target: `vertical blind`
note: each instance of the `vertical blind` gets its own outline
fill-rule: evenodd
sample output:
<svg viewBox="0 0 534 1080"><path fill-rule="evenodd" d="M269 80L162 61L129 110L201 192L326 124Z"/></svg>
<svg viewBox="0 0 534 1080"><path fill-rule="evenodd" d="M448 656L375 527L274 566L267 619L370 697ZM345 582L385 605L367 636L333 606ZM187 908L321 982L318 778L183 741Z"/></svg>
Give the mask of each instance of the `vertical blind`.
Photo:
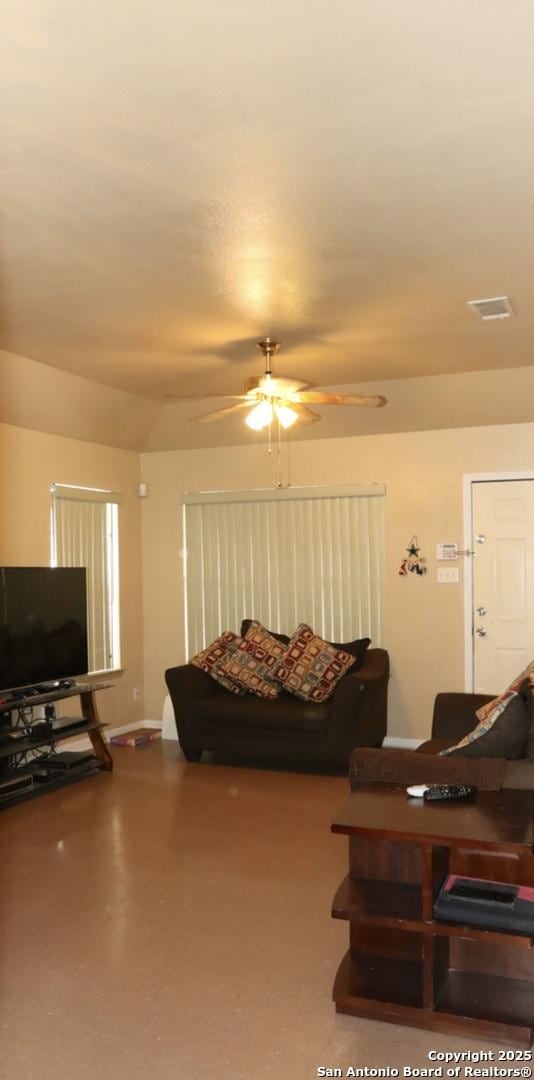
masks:
<svg viewBox="0 0 534 1080"><path fill-rule="evenodd" d="M384 484L338 489L290 489L276 492L206 493L183 496L183 511L187 657L192 656L227 628L238 632L243 617L254 617L271 630L291 634L299 622L305 622L327 640L342 642L369 635L376 646L381 642L383 619L384 532Z"/></svg>
<svg viewBox="0 0 534 1080"><path fill-rule="evenodd" d="M119 659L116 653L115 626L118 616L116 600L116 572L114 547L116 540L116 520L118 496L111 493L58 485L52 485L52 560L55 565L65 567L85 567L87 572L87 611L89 667L90 671L100 671L119 666Z"/></svg>

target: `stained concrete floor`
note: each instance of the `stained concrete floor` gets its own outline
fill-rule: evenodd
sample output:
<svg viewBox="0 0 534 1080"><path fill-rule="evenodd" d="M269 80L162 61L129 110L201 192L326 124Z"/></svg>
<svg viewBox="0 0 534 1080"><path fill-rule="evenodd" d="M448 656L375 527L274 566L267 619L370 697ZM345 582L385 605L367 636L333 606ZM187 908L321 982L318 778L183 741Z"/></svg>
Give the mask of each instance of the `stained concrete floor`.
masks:
<svg viewBox="0 0 534 1080"><path fill-rule="evenodd" d="M330 992L337 966L347 947L347 925L329 917L332 896L346 869L346 840L329 832L330 818L348 793L344 778L225 765L183 763L175 743L157 743L135 750L116 748L114 770L0 813L1 888L0 893L0 1076L25 1080L133 1080L253 1080L274 1077L311 1080L324 1069L371 1068L429 1068L431 1050L495 1051L500 1047L335 1014Z"/></svg>

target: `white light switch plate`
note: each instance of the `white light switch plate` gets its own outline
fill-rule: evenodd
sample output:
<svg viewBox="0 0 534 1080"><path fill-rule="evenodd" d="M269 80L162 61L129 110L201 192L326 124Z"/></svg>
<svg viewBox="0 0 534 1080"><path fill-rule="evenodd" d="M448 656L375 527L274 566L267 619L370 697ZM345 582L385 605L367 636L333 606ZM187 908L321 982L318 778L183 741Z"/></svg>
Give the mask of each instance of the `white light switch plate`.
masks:
<svg viewBox="0 0 534 1080"><path fill-rule="evenodd" d="M438 583L459 583L459 569L456 567L449 567L445 568L437 568L437 579Z"/></svg>

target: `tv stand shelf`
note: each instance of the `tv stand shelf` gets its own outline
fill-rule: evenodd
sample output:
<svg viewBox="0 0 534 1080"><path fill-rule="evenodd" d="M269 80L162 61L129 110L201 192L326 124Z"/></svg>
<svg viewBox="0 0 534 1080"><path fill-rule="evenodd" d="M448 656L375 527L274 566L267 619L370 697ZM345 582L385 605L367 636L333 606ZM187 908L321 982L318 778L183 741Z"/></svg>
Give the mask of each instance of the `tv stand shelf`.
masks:
<svg viewBox="0 0 534 1080"><path fill-rule="evenodd" d="M0 712L10 712L43 704L48 704L74 696L80 696L91 694L96 691L108 688L112 684L106 683L74 683L68 687L52 687L41 692L18 696L14 697L9 695L0 699Z"/></svg>
<svg viewBox="0 0 534 1080"><path fill-rule="evenodd" d="M92 745L94 758L86 767L73 769L52 777L29 788L12 791L0 796L0 810L70 784L87 776L103 771L113 771L113 761L108 745L102 735L105 725L100 722L94 692L108 688L109 684L101 683L95 684L81 683L66 687L59 687L18 698L1 699L0 712L7 713L22 711L37 705L49 704L71 697L79 697L81 709L81 724L65 729L60 729L47 736L35 738L25 737L0 741L0 781L3 762L14 770L19 766L21 773L26 771L25 764L19 764L22 755L80 736L87 735Z"/></svg>
<svg viewBox="0 0 534 1080"><path fill-rule="evenodd" d="M534 794L527 791L481 792L474 803L423 804L422 800L408 799L404 787L384 783L362 784L337 811L331 830L349 837L349 873L337 889L331 915L349 922L349 949L339 967L332 992L337 1011L358 1016L491 1040L530 1049L534 1031L534 954L532 934L435 920L432 909L442 882L448 873L534 886Z"/></svg>

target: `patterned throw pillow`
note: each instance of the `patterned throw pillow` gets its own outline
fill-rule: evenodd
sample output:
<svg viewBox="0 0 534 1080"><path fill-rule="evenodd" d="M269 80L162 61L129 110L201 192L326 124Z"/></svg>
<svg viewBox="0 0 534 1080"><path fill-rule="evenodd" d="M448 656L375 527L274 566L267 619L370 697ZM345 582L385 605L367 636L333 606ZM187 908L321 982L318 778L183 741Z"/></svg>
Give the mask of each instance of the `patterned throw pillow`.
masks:
<svg viewBox="0 0 534 1080"><path fill-rule="evenodd" d="M269 636L285 645L289 644L290 636L270 630L266 630L257 620L253 620L249 618L242 620L240 632L242 637L246 637L251 626L261 626L262 631L269 634Z"/></svg>
<svg viewBox="0 0 534 1080"><path fill-rule="evenodd" d="M206 648L192 658L189 663L207 673L224 687L234 693L238 694L245 692L223 674L220 674L219 669L225 659L234 653L242 639L232 632L226 630L213 642Z"/></svg>
<svg viewBox="0 0 534 1080"><path fill-rule="evenodd" d="M276 666L273 673L287 691L307 701L320 702L327 700L333 692L338 682L355 663L355 657L347 652L337 649L322 639L306 624L300 624L290 640L284 659Z"/></svg>
<svg viewBox="0 0 534 1080"><path fill-rule="evenodd" d="M244 640L251 643L265 654L264 661L268 670L268 674L271 675L274 669L283 658L287 651L287 645L280 640L280 637L272 634L257 621L253 620L249 625L244 637Z"/></svg>
<svg viewBox="0 0 534 1080"><path fill-rule="evenodd" d="M257 622L252 622L249 627L245 636L240 642L237 649L225 657L219 671L243 691L248 691L260 697L273 699L277 697L282 687L273 674L275 668L286 653L287 646L277 640Z"/></svg>
<svg viewBox="0 0 534 1080"><path fill-rule="evenodd" d="M505 699L510 692L517 692L524 680L531 676L534 677L534 659L527 666L511 683L504 692L482 706L476 712L476 716L478 720L483 721L489 716L492 711L499 703Z"/></svg>
<svg viewBox="0 0 534 1080"><path fill-rule="evenodd" d="M523 681L518 690L501 695L494 707L477 726L455 745L440 752L440 756L455 756L471 758L504 758L508 760L515 760L523 756L530 725L531 688L528 679Z"/></svg>

